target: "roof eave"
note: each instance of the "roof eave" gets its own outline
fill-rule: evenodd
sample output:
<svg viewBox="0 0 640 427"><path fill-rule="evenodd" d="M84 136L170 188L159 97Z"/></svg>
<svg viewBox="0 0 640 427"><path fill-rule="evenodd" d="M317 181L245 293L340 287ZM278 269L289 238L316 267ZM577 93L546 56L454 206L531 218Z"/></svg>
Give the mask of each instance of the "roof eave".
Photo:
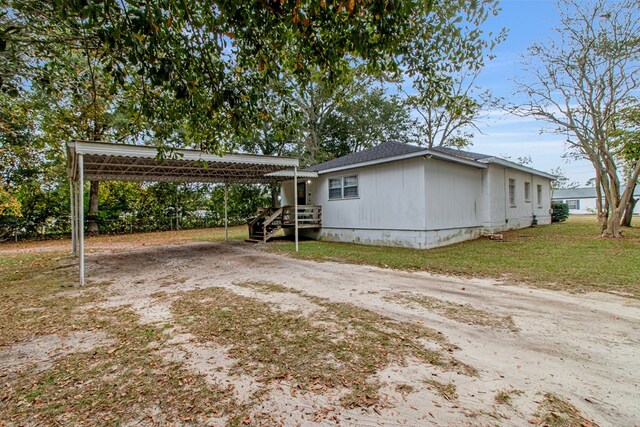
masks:
<svg viewBox="0 0 640 427"><path fill-rule="evenodd" d="M416 157L435 158L441 160L448 161L482 169L487 168L487 165L476 162L478 161L464 159L428 149L418 151L396 156L389 157L363 162L356 163L347 165L318 171L318 175L337 172L352 169L366 167L375 165L414 158Z"/></svg>
<svg viewBox="0 0 640 427"><path fill-rule="evenodd" d="M531 168L512 162L496 157L488 157L478 160L478 161L482 163L491 164L496 164L502 166L507 167L529 173L546 178L552 180L556 180L559 178L557 176L535 169Z"/></svg>

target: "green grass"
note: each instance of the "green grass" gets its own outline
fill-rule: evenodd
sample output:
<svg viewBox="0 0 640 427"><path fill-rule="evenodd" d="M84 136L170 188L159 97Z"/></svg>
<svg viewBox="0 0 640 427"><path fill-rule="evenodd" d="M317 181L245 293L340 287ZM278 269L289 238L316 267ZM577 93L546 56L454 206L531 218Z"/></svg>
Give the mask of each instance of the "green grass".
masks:
<svg viewBox="0 0 640 427"><path fill-rule="evenodd" d="M564 223L504 232L504 241L494 241L484 238L429 250L424 250L315 241L300 242L300 252L295 256L305 259L365 264L389 268L476 277L496 277L508 282L523 282L537 286L575 292L590 291L620 292L640 299L640 227L624 229L624 239L601 239L595 217L575 217ZM294 245L288 242L270 245L272 251L294 254Z"/></svg>

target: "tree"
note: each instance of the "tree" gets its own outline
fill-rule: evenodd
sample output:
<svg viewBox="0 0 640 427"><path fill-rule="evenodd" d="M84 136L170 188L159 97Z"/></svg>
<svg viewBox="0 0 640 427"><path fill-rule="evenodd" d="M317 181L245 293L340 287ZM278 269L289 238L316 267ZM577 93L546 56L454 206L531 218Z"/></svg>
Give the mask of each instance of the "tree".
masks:
<svg viewBox="0 0 640 427"><path fill-rule="evenodd" d="M400 89L406 94L407 101L419 118L420 139L430 148L434 146L452 146L460 148L470 145L473 134L473 129L478 130L476 122L481 118L483 108L490 104L492 99L490 91L483 90L475 83L485 64L485 60L493 58L491 53L495 46L506 38L506 29L496 34L483 32L482 27L490 15L496 15L499 11L498 2L493 0L482 0L475 3L477 7L461 8L461 1L452 1L440 6L431 14L415 21L413 29L415 40L405 46L404 77L401 81ZM432 32L434 28L439 28L448 36L449 41ZM411 84L413 90L411 94L404 88L406 84Z"/></svg>
<svg viewBox="0 0 640 427"><path fill-rule="evenodd" d="M409 109L405 103L399 96L388 96L382 88L373 88L365 91L338 105L335 110L328 114L321 126L321 132L323 136L323 148L327 157L332 158L339 157L369 148L385 141L392 140L408 144L416 139L415 126L415 120L411 118Z"/></svg>
<svg viewBox="0 0 640 427"><path fill-rule="evenodd" d="M478 45L483 43L473 26L495 10L491 6L496 0L469 1L465 0L351 1L282 0L217 1L199 0L142 2L138 0L95 2L28 0L5 0L7 13L0 16L0 24L19 31L0 35L1 45L15 51L34 51L24 62L34 68L45 66L53 48L96 52L97 67L111 75L116 85L125 86L135 79L140 82L139 112L153 124L154 144L161 144L172 135L171 123L180 122L182 140L214 152L223 152L235 138L250 136L264 111L258 108L269 93L268 87L284 75L293 74L299 82L332 82L349 72L355 62L371 72L408 72L419 87L448 88L447 79L443 75L447 67L453 70L462 65L478 64Z"/></svg>
<svg viewBox="0 0 640 427"><path fill-rule="evenodd" d="M630 199L632 188L640 173L640 163L636 160L630 170L625 190L621 192L621 186L618 172L626 146L611 136L619 120L619 113L625 108L629 107L638 91L640 78L638 35L640 31L640 19L637 3L632 0L609 1L597 0L586 2L575 0L561 0L559 4L561 16L561 26L556 30L557 38L530 46L524 65L529 75L526 79L517 81L518 91L526 96L528 101L514 109L517 114L535 117L552 124L552 131L569 134L567 143L573 155L588 159L594 167L596 175L597 211L604 236L621 237L620 225L622 214Z"/></svg>
<svg viewBox="0 0 640 427"><path fill-rule="evenodd" d="M627 186L631 185L630 196L628 201L625 207L621 222L622 226L630 227L633 216L633 212L638 201L634 196L635 189L638 184L638 179L633 179L634 169L640 161L640 104L636 101L631 107L623 109L618 116L617 126L613 131L614 145L620 149L620 153L623 163L623 167L622 176L627 180Z"/></svg>
<svg viewBox="0 0 640 427"><path fill-rule="evenodd" d="M578 182L574 181L570 181L570 180L565 174L563 170L559 167L551 170L550 173L557 177L552 183L554 189L570 189L577 188L580 186Z"/></svg>

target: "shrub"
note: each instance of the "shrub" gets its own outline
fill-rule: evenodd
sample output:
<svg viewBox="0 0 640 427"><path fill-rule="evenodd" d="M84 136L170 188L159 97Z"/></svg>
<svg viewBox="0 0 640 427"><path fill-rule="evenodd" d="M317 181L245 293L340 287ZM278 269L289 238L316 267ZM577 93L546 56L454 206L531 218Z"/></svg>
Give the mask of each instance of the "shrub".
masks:
<svg viewBox="0 0 640 427"><path fill-rule="evenodd" d="M569 208L567 203L557 201L553 201L551 207L552 205L552 222L562 222L568 219L569 213Z"/></svg>

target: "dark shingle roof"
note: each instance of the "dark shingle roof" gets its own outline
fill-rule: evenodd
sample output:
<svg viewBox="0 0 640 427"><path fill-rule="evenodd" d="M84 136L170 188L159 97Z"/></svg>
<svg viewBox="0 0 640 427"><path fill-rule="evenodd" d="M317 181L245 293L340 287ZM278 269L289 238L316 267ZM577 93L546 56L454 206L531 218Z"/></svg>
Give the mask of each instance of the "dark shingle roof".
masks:
<svg viewBox="0 0 640 427"><path fill-rule="evenodd" d="M318 164L311 166L306 170L319 171L357 164L386 158L398 156L424 150L425 148L397 142L393 141L388 141L368 149L363 150L355 153L340 157Z"/></svg>
<svg viewBox="0 0 640 427"><path fill-rule="evenodd" d="M359 152L333 159L307 168L307 170L316 171L321 171L346 166L403 155L425 150L428 148L393 141L388 141L371 148L363 150ZM460 150L446 147L434 147L430 150L468 160L476 160L493 157L489 155Z"/></svg>
<svg viewBox="0 0 640 427"><path fill-rule="evenodd" d="M437 151L446 154L465 159L472 160L478 160L486 158L494 157L494 156L478 153L467 151L446 147L441 147L440 146L431 148L432 151Z"/></svg>

